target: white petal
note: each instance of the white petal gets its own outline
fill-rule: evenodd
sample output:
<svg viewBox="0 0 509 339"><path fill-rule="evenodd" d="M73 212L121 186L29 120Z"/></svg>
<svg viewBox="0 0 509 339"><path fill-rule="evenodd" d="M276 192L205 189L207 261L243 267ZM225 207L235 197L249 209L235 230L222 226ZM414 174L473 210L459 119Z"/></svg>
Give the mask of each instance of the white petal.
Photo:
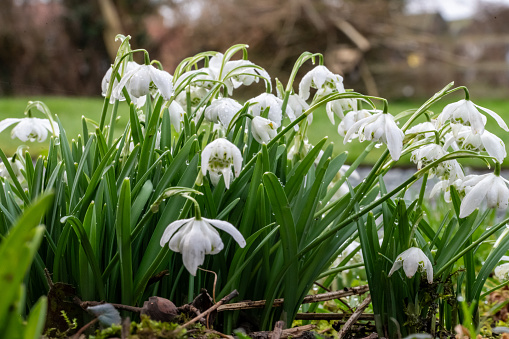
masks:
<svg viewBox="0 0 509 339"><path fill-rule="evenodd" d="M499 163L502 163L507 155L505 145L502 140L495 135L485 130L484 133L480 137L483 145L485 149L489 155L495 157Z"/></svg>
<svg viewBox="0 0 509 339"><path fill-rule="evenodd" d="M482 110L494 118L502 129L509 132L509 129L505 122L498 114L491 110L480 106L475 104L474 104L476 107Z"/></svg>
<svg viewBox="0 0 509 339"><path fill-rule="evenodd" d="M238 243L241 248L244 248L246 244L245 240L241 233L230 223L226 221L214 219L201 218L204 220L215 227L224 231L231 235L236 242Z"/></svg>
<svg viewBox="0 0 509 339"><path fill-rule="evenodd" d="M471 214L481 203L486 197L486 195L491 186L491 182L492 178L487 177L474 186L466 195L461 204L460 209L460 213L459 217L463 218Z"/></svg>
<svg viewBox="0 0 509 339"><path fill-rule="evenodd" d="M401 260L396 259L396 260L393 265L388 275L389 277L397 270L403 266L403 261Z"/></svg>
<svg viewBox="0 0 509 339"><path fill-rule="evenodd" d="M158 89L165 100L169 100L173 94L173 77L167 72L156 68L151 65L149 69L151 79L152 81Z"/></svg>
<svg viewBox="0 0 509 339"><path fill-rule="evenodd" d="M0 132L1 132L8 127L13 124L17 122L19 122L23 119L13 118L8 118L1 121L0 122Z"/></svg>
<svg viewBox="0 0 509 339"><path fill-rule="evenodd" d="M177 220L168 225L164 232L162 237L161 238L160 243L161 247L164 247L166 243L168 243L175 232L183 225L194 219L195 218L188 218L190 219L185 219Z"/></svg>

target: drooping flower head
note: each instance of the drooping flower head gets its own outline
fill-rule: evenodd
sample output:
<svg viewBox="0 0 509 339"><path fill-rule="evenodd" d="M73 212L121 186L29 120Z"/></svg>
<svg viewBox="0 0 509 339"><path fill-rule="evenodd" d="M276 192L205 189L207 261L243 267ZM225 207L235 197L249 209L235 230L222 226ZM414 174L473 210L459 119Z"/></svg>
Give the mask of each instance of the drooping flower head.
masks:
<svg viewBox="0 0 509 339"><path fill-rule="evenodd" d="M344 117L344 113L348 111L357 111L357 99L350 98L348 99L340 99L332 101L327 102L326 106L326 110L328 117L332 124L335 124L334 114L341 119L345 118Z"/></svg>
<svg viewBox="0 0 509 339"><path fill-rule="evenodd" d="M408 278L412 278L418 270L426 272L427 280L430 285L433 281L433 267L431 262L421 249L416 247L412 247L398 255L388 275L389 277L397 270L402 267L405 273Z"/></svg>
<svg viewBox="0 0 509 339"><path fill-rule="evenodd" d="M224 246L220 236L215 227L230 234L242 249L246 244L245 240L241 233L231 224L225 221L200 217L201 218L193 218L178 220L167 226L160 241L161 248L169 242L169 247L172 251L182 253L182 257L184 265L189 272L195 277L198 266L202 265L206 254L216 254L220 252Z"/></svg>
<svg viewBox="0 0 509 339"><path fill-rule="evenodd" d="M233 165L235 176L238 176L242 168L242 163L243 159L240 150L232 143L226 139L222 138L219 138L207 145L202 152L201 159L201 166L202 174L205 175L209 171L212 183L216 186L219 181L221 173L223 176L226 187L229 188L231 173L231 166Z"/></svg>
<svg viewBox="0 0 509 339"><path fill-rule="evenodd" d="M465 188L467 192L460 206L460 218L463 218L471 214L474 210L480 206L483 201L486 201L489 208L507 209L509 202L509 189L507 185L507 181L501 177L493 173L482 175L475 175L465 178L462 184Z"/></svg>
<svg viewBox="0 0 509 339"><path fill-rule="evenodd" d="M454 142L459 148L467 150L478 151L486 151L491 156L497 159L497 161L501 164L507 155L504 142L496 135L486 130L481 134L474 134L470 127L459 125L453 126L453 132L446 135L446 139L444 147L452 146Z"/></svg>
<svg viewBox="0 0 509 339"><path fill-rule="evenodd" d="M487 118L479 112L479 109L490 115L496 120L500 127L509 132L509 129L503 119L493 111L475 104L469 100L464 99L454 103L448 104L437 118L437 121L440 127L444 125L448 120L452 123L456 123L471 127L473 134L483 134Z"/></svg>
<svg viewBox="0 0 509 339"><path fill-rule="evenodd" d="M11 135L12 139L17 138L24 142L29 141L33 142L37 140L39 142L43 142L48 137L48 132L55 133L55 137L59 135L59 126L47 119L42 119L31 117L27 117L25 118L8 118L0 121L0 132L1 132L8 127L13 124L18 123L12 130Z"/></svg>
<svg viewBox="0 0 509 339"><path fill-rule="evenodd" d="M416 125L406 130L405 135L415 135L415 140L421 140L425 138L433 137L436 133L433 131L437 131L435 124L432 122L424 122Z"/></svg>
<svg viewBox="0 0 509 339"><path fill-rule="evenodd" d="M355 111L351 111L348 113L346 115L342 120L338 126L338 134L341 136L345 137L347 133L355 123L363 119L371 116L371 112L365 109L360 109L362 110ZM355 133L351 135L351 138L355 138L359 135Z"/></svg>
<svg viewBox="0 0 509 339"><path fill-rule="evenodd" d="M106 96L111 78L112 73L113 69L111 66L103 77L101 84L102 96ZM123 73L127 73L140 66L139 64L133 61L129 61L126 65L125 72ZM120 93L120 97L116 99L120 101L124 101L125 99L123 93ZM115 79L113 87L114 88L118 85L118 81L119 80Z"/></svg>
<svg viewBox="0 0 509 339"><path fill-rule="evenodd" d="M345 91L343 83L343 77L337 74L333 73L324 66L319 65L306 74L302 79L299 85L299 95L305 100L309 99L310 93L310 88L314 88L317 89L316 97L324 96L333 92L343 93Z"/></svg>
<svg viewBox="0 0 509 339"><path fill-rule="evenodd" d="M404 134L397 126L392 115L377 110L375 114L360 120L353 124L346 134L344 141L345 144L352 138L354 134L358 134L360 143L365 140L380 141L387 145L392 158L395 161L399 160L402 151Z"/></svg>
<svg viewBox="0 0 509 339"><path fill-rule="evenodd" d="M204 111L205 119L213 123L220 123L224 128L228 128L231 121L237 112L242 109L243 106L233 99L229 98L220 98L213 101Z"/></svg>
<svg viewBox="0 0 509 339"><path fill-rule="evenodd" d="M494 271L496 277L501 281L505 281L509 279L509 263L504 263L504 264L497 266Z"/></svg>
<svg viewBox="0 0 509 339"><path fill-rule="evenodd" d="M122 91L125 86L130 96L134 99L145 97L150 91L151 84L154 84L165 100L169 100L173 94L173 77L168 72L160 70L151 65L137 65L125 74L124 75L118 85L112 90L112 100L123 98Z"/></svg>
<svg viewBox="0 0 509 339"><path fill-rule="evenodd" d="M283 101L272 94L268 93L263 93L247 101L251 104L249 107L249 113L254 116L260 116L267 109L269 110L267 118L275 123L280 127L283 118L283 114L282 109ZM286 106L286 113L292 122L296 118L290 106Z"/></svg>
<svg viewBox="0 0 509 339"><path fill-rule="evenodd" d="M272 140L277 134L277 130L278 126L270 120L259 116L257 116L252 119L251 124L251 128L252 134L254 138L258 143L262 144L266 144Z"/></svg>

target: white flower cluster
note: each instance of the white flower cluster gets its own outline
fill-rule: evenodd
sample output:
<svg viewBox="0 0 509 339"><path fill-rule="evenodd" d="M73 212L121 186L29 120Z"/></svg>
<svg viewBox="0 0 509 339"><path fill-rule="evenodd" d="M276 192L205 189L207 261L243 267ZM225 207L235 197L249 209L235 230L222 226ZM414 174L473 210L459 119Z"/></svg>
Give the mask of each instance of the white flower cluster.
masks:
<svg viewBox="0 0 509 339"><path fill-rule="evenodd" d="M411 140L412 147L411 160L416 163L419 170L428 165L435 164L429 170L430 176L436 176L441 180L432 188L431 197L440 191L445 191L444 197L446 201L450 202L450 187L454 186L459 193L464 196L460 209L460 217L465 217L469 215L485 201L489 208L507 208L509 201L509 189L507 185L508 181L497 174L471 175L465 176L458 162L454 159L439 161L453 151L472 151L477 153L485 152L499 164L503 162L507 154L503 140L484 129L487 119L479 110L484 111L494 118L501 128L509 132L509 130L502 118L492 111L474 104L469 100L462 100L458 102L447 105L434 121L419 124L407 130L406 134Z"/></svg>

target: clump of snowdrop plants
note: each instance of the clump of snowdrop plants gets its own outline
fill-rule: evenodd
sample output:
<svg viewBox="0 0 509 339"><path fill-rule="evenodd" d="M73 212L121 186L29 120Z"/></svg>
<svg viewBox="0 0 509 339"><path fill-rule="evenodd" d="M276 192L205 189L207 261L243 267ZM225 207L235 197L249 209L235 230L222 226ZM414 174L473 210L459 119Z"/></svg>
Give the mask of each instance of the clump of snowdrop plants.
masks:
<svg viewBox="0 0 509 339"><path fill-rule="evenodd" d="M29 308L37 296L46 294L43 268L47 268L55 281L73 284L82 300L100 300L137 306L153 294L168 298L178 305L191 300L204 287L220 298L237 288L241 300L267 300L267 307L252 311L260 329L270 329L279 318L289 324L301 310L301 302L319 278L329 285L337 274L347 269L347 261L361 250L362 262L356 264L366 277L379 336L404 336L414 333L452 330L458 322L458 296L476 306L487 279L509 247L509 237L502 231L508 219L486 227L491 208L507 209L509 197L508 181L501 176L501 164L507 155L504 144L496 134L508 131L504 120L496 113L471 102L467 88L447 85L415 111L396 114L385 99L356 93L324 65L322 55L305 52L297 61L286 85L248 60L247 45L234 45L224 53L205 52L186 58L171 73L142 49L131 50L129 37L119 36L120 48L100 87L105 101L99 122L82 117L82 135L68 136L59 121L42 102L28 103L26 118L14 117L0 122L2 131L17 122L11 133L22 140L48 142L48 154L33 161L30 154L22 148L13 156L1 151L0 232L5 237L13 223L38 196L53 192L54 198L41 220L47 231L27 280ZM325 116L334 124L345 143L366 142L366 149L350 164L346 153L337 155L326 137L313 146L306 135L312 128L312 114ZM415 173L388 192L383 176L404 157L416 163ZM349 179L375 145L385 150L362 183L353 187ZM437 198L442 191L451 208L437 223L427 215L425 201L432 192ZM466 175L460 161L466 157L490 166L482 175ZM482 268L475 266L478 246L497 237L496 245L484 259ZM433 112L436 103L454 92L465 94L465 99L447 106L442 112ZM119 104L129 106L129 124L115 135ZM219 313L226 334L238 325L238 313ZM235 95L240 86L254 86L259 92L253 98L241 101ZM414 200L403 199L406 190L419 181L420 195ZM502 130L487 132L486 120L494 119ZM283 307L270 307L274 298L284 298ZM46 116L46 121L31 115L36 108ZM343 259L339 257L354 244L355 249ZM435 185L427 184L431 177L438 179ZM306 74L300 68L312 66Z"/></svg>

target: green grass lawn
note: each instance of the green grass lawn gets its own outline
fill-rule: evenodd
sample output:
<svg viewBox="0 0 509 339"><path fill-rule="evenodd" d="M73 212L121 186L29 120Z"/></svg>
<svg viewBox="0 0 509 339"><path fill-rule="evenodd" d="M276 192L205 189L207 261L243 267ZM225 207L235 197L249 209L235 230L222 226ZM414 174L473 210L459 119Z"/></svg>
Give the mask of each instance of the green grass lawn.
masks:
<svg viewBox="0 0 509 339"><path fill-rule="evenodd" d="M81 117L84 116L98 123L103 103L102 97L92 98L70 97L14 97L0 99L0 120L7 118L22 118L28 100L39 100L45 102L53 114L57 114L67 132L67 136L71 139L81 133ZM313 122L309 130L309 138L311 143L316 143L326 135L335 145L336 154L348 150L349 154L348 162L350 163L361 153L368 143L360 143L356 140L343 146L343 138L338 135L337 130L338 119L336 119L336 126L332 126L324 110L315 111ZM476 104L492 109L509 122L509 100L474 100ZM10 133L12 126L0 133L0 148L5 152L7 156L11 156L22 143L16 139L11 139ZM389 111L394 114L409 109L419 107L426 99L419 101L401 101L389 103ZM115 134L120 136L128 120L128 109L125 103L120 103L119 114L120 118L117 123ZM488 116L487 129L502 138L506 144L509 144L509 133L503 131L492 118ZM32 142L26 143L30 150L31 154L37 154L44 153L47 147L47 141L42 143ZM371 164L375 162L386 147L382 146L381 148L370 153L366 160L366 164ZM461 98L460 96L451 96L449 101L442 101L430 109L435 112L440 112L446 104L453 102ZM400 161L401 164L408 164L410 158L407 156ZM471 164L482 166L482 162L474 160ZM38 117L43 118L42 114L36 115ZM509 162L505 162L506 167Z"/></svg>

